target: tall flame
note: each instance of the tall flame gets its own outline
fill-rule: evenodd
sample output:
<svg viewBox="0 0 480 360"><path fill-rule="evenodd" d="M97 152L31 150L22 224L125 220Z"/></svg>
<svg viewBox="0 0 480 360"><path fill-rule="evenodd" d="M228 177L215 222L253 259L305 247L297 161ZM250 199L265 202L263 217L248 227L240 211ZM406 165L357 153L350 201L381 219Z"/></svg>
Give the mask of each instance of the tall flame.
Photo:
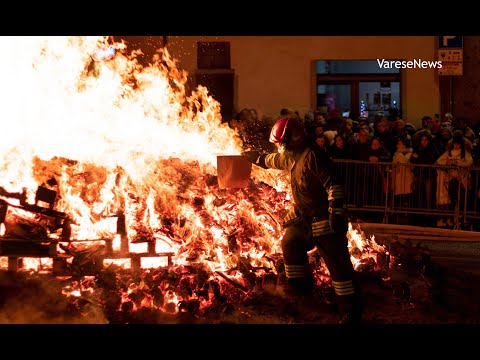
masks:
<svg viewBox="0 0 480 360"><path fill-rule="evenodd" d="M223 191L212 185L211 177L216 174L216 155L239 154L243 145L238 134L221 120L220 104L209 95L208 89L201 85L187 95L187 72L177 69L177 64L166 49L159 49L149 66L141 66L136 59L140 52L108 37L0 37L0 45L4 50L0 68L4 86L0 90L3 105L0 109L0 173L1 199L26 192L26 199L18 200L33 204L38 186L49 187L56 192L55 209L68 215L66 222L72 224L71 239L76 240L77 250L95 249L64 265L78 270L104 245L103 266L125 266L137 271L139 258L143 269L171 266L173 253L177 268L198 263L198 277L228 279L242 289L252 278L242 278L245 272L277 271L273 255L281 253L282 217L289 204L288 174L254 167L253 174L258 186L233 192ZM182 301L196 296L200 307L207 303L210 296L180 293L164 281L151 290L165 295L165 302L157 300L153 292L134 303L133 307L161 307L168 312L182 311ZM350 227L349 237L353 263L358 266L376 245ZM94 294L93 278L86 278L65 288L64 294L76 298ZM9 206L10 215L25 222L26 227L40 225L35 214ZM38 271L55 264L52 259L30 259L26 257L22 269ZM132 295L147 287L143 281L123 291L121 300L127 310ZM62 227L50 226L49 238L61 237ZM130 258L121 251L127 236L130 253L141 253ZM1 222L0 237L9 234L11 223ZM0 268L10 267L16 258L0 258Z"/></svg>
<svg viewBox="0 0 480 360"><path fill-rule="evenodd" d="M177 173L159 163L159 159L179 158L194 162L201 171L215 172L216 154L238 154L241 150L241 142L237 133L220 120L220 105L208 93L208 89L200 86L190 94L186 94L187 72L177 69L176 62L165 49L159 50L149 67L142 67L137 60L138 50L129 51L124 43L115 43L110 37L0 37L0 45L4 50L0 65L4 85L0 91L3 102L0 118L2 128L0 146L0 185L8 191L19 192L25 187L31 194L42 183L54 176L59 184L61 197L57 208L72 215L74 224L74 235L78 237L99 237L111 228L110 221L103 220L120 209L130 215L128 221L133 221L132 215L141 211L150 226L160 226L152 211L154 207L165 209L171 207L178 213L176 197L183 190L178 188Z"/></svg>
<svg viewBox="0 0 480 360"><path fill-rule="evenodd" d="M132 252L146 252L149 248L135 242L155 242L155 252L175 251L177 264L206 260L211 270L220 271L233 268L246 259L253 268L272 267L268 255L280 251L281 227L281 212L289 200L287 193L279 195L276 191L287 188L285 178L278 172L254 168L254 177L273 186L275 190L259 188L256 194L241 191L229 197L219 191L213 193L205 178L216 173L216 155L239 154L243 147L238 133L222 122L219 103L210 96L207 88L200 86L187 95L187 72L177 69L177 63L166 49L159 49L149 66L141 66L137 60L138 50L128 50L124 42L115 42L109 37L0 37L0 45L5 51L0 63L4 87L0 90L2 99L0 154L0 186L9 192L20 192L26 188L30 204L38 185L52 186L58 195L55 209L67 213L72 223L72 238L79 240L114 240L113 249L121 248L121 236L118 232L116 218L123 214ZM5 224L1 223L1 234L5 234Z"/></svg>

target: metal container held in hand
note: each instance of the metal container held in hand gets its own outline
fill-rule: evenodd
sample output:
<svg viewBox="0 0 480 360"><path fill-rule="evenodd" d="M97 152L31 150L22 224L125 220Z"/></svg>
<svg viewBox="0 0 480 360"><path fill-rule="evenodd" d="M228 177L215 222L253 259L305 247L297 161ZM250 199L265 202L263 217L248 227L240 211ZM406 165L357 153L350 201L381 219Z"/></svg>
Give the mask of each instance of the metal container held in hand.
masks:
<svg viewBox="0 0 480 360"><path fill-rule="evenodd" d="M240 155L224 155L220 156L217 156L217 162L218 184L220 189L231 188L246 188L250 179L252 163Z"/></svg>

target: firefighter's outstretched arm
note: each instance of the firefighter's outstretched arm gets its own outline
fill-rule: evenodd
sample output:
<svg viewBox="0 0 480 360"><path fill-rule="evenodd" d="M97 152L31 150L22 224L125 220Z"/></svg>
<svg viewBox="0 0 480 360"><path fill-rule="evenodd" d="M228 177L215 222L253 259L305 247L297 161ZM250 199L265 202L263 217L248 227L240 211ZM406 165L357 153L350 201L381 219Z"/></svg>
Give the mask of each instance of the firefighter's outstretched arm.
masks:
<svg viewBox="0 0 480 360"><path fill-rule="evenodd" d="M254 150L250 151L242 152L242 156L252 163L265 169L269 169L268 168L265 162L265 157L266 159L267 154Z"/></svg>

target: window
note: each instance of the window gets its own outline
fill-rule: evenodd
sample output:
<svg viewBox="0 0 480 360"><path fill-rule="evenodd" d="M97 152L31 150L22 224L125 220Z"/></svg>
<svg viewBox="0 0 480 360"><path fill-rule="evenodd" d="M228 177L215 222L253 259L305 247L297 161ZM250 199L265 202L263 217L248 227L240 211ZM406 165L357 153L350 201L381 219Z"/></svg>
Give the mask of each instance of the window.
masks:
<svg viewBox="0 0 480 360"><path fill-rule="evenodd" d="M336 109L339 113L349 112L358 116L366 116L372 121L376 114L387 116L391 113L401 113L401 78L400 69L395 68L381 69L376 60L323 60L316 62L317 81L316 108L328 112Z"/></svg>
<svg viewBox="0 0 480 360"><path fill-rule="evenodd" d="M317 74L373 74L400 73L400 69L395 67L391 68L381 68L379 65L377 60L324 60L316 62Z"/></svg>
<svg viewBox="0 0 480 360"><path fill-rule="evenodd" d="M197 42L197 69L230 69L230 42Z"/></svg>

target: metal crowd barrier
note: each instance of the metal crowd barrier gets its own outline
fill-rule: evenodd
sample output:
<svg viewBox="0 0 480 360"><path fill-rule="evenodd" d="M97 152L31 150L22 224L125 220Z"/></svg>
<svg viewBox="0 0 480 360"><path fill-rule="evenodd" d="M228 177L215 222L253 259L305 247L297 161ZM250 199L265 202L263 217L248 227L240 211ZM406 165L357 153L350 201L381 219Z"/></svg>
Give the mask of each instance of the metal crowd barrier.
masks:
<svg viewBox="0 0 480 360"><path fill-rule="evenodd" d="M480 167L468 167L433 165L403 164L384 162L373 163L365 161L334 159L345 181L345 186L347 205L348 210L352 212L365 212L374 213L383 217L382 222L387 223L395 222L401 215L418 215L410 218L417 218L427 222L422 224L426 226L444 226L456 229L474 229L474 224L479 223L480 215Z"/></svg>

